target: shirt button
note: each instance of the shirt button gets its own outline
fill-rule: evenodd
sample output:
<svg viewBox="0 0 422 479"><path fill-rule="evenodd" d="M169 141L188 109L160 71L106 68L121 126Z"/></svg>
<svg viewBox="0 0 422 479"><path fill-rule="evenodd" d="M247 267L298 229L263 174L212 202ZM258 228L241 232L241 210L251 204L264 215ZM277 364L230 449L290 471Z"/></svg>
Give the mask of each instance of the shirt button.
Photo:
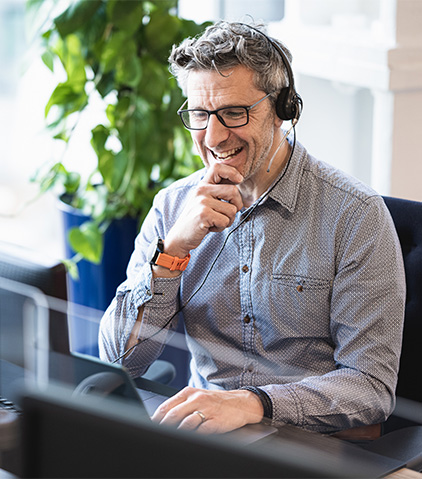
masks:
<svg viewBox="0 0 422 479"><path fill-rule="evenodd" d="M253 366L251 365L249 365L247 369L248 372L253 372Z"/></svg>
<svg viewBox="0 0 422 479"><path fill-rule="evenodd" d="M298 292L303 292L303 286L301 285L297 285L296 289L297 289Z"/></svg>
<svg viewBox="0 0 422 479"><path fill-rule="evenodd" d="M246 265L245 264L242 268L242 270L245 274L246 273L249 271L249 267Z"/></svg>
<svg viewBox="0 0 422 479"><path fill-rule="evenodd" d="M246 315L243 320L244 320L245 325L246 324L249 324L251 320L251 319L249 315Z"/></svg>

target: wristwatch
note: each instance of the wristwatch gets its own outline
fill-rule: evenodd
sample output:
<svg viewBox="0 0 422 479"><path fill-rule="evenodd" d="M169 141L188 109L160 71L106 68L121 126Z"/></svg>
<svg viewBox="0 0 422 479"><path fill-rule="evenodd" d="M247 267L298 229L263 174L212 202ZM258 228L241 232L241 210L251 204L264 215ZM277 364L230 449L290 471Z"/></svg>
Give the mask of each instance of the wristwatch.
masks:
<svg viewBox="0 0 422 479"><path fill-rule="evenodd" d="M151 244L148 251L148 260L150 264L164 267L172 271L178 270L179 271L184 271L188 264L191 256L189 253L185 258L181 258L164 253L164 241L160 238L156 238Z"/></svg>

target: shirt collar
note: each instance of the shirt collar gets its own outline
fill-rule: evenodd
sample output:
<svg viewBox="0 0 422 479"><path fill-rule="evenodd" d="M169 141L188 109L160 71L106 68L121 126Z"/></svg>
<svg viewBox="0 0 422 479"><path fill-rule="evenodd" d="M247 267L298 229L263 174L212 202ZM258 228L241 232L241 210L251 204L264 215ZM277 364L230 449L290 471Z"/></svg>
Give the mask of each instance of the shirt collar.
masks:
<svg viewBox="0 0 422 479"><path fill-rule="evenodd" d="M297 202L300 182L304 166L304 160L306 153L305 148L298 142L296 142L295 147L283 178L274 188L269 195L269 197L278 202L290 212L293 213ZM284 168L280 173L275 181L277 182L283 174Z"/></svg>

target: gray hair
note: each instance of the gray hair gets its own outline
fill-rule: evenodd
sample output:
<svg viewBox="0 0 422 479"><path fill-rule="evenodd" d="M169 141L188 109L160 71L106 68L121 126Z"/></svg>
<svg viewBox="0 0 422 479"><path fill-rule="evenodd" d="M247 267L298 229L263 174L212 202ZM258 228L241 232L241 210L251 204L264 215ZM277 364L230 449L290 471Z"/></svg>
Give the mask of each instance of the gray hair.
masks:
<svg viewBox="0 0 422 479"><path fill-rule="evenodd" d="M187 83L189 72L195 70L214 70L226 77L223 73L239 65L243 65L255 72L254 77L255 87L267 93L274 93L271 97L274 103L281 88L288 85L288 78L283 60L280 54L267 38L262 24L254 24L248 25L243 23L220 21L208 27L199 38L187 38L178 46L174 46L169 58L170 70L177 80L184 94L187 95ZM288 59L292 61L292 56L289 50L279 41L271 38L273 42L278 44ZM262 35L258 30L263 31Z"/></svg>

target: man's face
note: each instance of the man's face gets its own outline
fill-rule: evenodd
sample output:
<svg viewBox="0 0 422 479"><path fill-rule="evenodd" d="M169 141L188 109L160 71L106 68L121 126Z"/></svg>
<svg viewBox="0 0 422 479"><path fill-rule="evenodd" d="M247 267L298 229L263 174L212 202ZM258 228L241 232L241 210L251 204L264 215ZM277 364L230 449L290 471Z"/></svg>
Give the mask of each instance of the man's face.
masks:
<svg viewBox="0 0 422 479"><path fill-rule="evenodd" d="M245 178L253 181L272 150L275 129L281 127L281 122L275 114L273 105L269 99L266 99L249 111L249 124L238 128L227 128L218 119L215 114L210 116L207 130L191 131L193 141L207 169L215 163L224 163L237 169ZM188 82L188 108L199 108L210 110L231 106L250 106L262 98L267 93L255 88L253 80L253 72L243 66L238 66L230 70L222 72L225 76L213 71L190 71Z"/></svg>

